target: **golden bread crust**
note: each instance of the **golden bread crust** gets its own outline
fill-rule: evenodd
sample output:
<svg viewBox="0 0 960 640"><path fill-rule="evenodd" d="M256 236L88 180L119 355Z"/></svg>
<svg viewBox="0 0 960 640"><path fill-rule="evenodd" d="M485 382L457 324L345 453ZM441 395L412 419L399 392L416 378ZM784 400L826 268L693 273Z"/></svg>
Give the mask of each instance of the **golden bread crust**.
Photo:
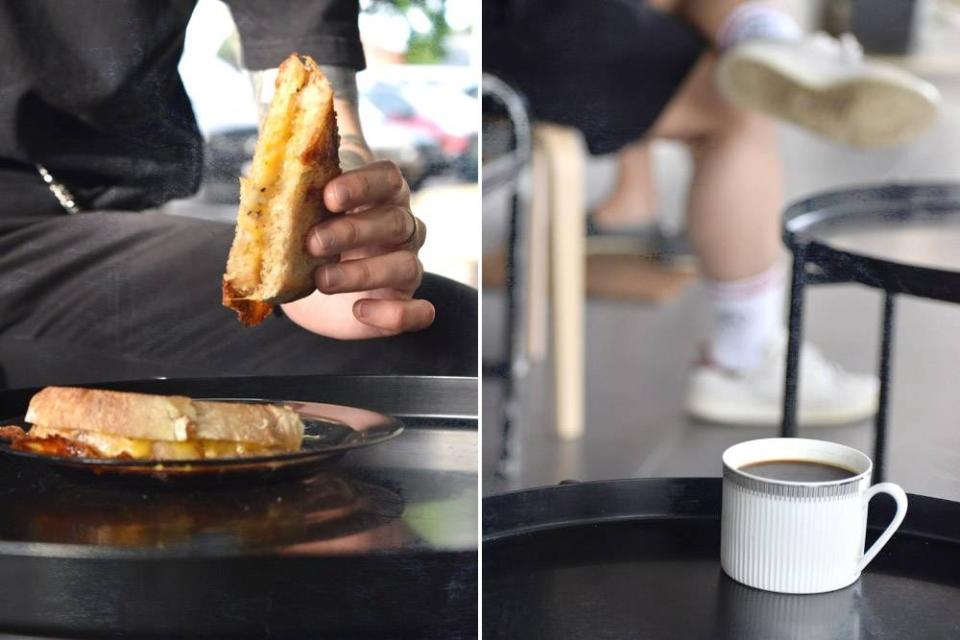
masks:
<svg viewBox="0 0 960 640"><path fill-rule="evenodd" d="M222 283L222 299L224 305L235 310L242 324L247 327L259 325L273 311L274 305L264 302L244 298L225 277Z"/></svg>

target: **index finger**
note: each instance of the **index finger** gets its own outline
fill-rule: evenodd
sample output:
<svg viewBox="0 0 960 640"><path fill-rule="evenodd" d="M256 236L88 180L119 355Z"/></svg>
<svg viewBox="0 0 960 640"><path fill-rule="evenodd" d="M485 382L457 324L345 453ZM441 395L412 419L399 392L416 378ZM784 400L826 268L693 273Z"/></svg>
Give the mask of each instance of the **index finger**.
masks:
<svg viewBox="0 0 960 640"><path fill-rule="evenodd" d="M406 183L398 167L392 161L379 161L345 173L332 180L325 186L323 194L325 207L332 212L344 212L362 206L390 202L402 196L406 187Z"/></svg>

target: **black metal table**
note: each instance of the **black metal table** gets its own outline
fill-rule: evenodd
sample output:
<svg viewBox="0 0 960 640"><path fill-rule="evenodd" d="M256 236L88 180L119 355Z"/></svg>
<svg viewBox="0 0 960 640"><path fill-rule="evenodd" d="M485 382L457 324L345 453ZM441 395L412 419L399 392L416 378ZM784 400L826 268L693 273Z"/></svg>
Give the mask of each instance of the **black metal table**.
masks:
<svg viewBox="0 0 960 640"><path fill-rule="evenodd" d="M483 500L483 628L485 637L600 640L606 638L770 640L862 640L876 638L937 640L960 637L960 503L911 495L909 510L902 527L853 586L832 593L812 595L791 595L763 592L735 583L722 572L719 560L721 479L704 479L653 479L579 483L499 495ZM893 505L879 499L871 504L868 544L883 530L892 515Z"/></svg>
<svg viewBox="0 0 960 640"><path fill-rule="evenodd" d="M252 397L305 400L356 406L398 416L408 427L397 439L351 454L310 479L253 487L187 491L117 486L92 479L69 478L11 457L0 458L0 633L48 637L154 637L467 638L476 636L477 554L477 380L472 378L291 376L287 377L149 381L109 384L110 388L207 397ZM22 415L32 390L0 392L0 416Z"/></svg>
<svg viewBox="0 0 960 640"><path fill-rule="evenodd" d="M874 478L878 481L884 478L890 395L890 378L895 302L895 295L904 294L960 304L960 184L917 184L867 187L826 193L792 204L785 213L785 242L794 255L790 292L789 337L786 362L784 402L781 436L795 436L797 424L797 393L800 347L803 336L804 287L809 284L854 282L884 291L879 363L880 397L875 423Z"/></svg>

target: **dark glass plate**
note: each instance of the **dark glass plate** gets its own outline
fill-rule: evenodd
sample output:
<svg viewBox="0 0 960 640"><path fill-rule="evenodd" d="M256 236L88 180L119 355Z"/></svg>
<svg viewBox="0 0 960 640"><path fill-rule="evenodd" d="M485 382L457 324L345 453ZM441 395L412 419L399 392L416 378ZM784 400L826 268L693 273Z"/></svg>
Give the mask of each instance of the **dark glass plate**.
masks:
<svg viewBox="0 0 960 640"><path fill-rule="evenodd" d="M226 458L166 461L87 458L53 456L11 448L7 442L0 441L0 451L15 456L51 466L60 471L119 477L132 481L141 480L179 486L190 486L254 481L258 482L307 476L352 450L379 444L399 435L404 427L399 421L391 417L367 410L337 405L307 402L257 399L203 398L209 400L286 405L298 412L306 427L301 450L294 452ZM2 420L3 424L26 425L23 417Z"/></svg>

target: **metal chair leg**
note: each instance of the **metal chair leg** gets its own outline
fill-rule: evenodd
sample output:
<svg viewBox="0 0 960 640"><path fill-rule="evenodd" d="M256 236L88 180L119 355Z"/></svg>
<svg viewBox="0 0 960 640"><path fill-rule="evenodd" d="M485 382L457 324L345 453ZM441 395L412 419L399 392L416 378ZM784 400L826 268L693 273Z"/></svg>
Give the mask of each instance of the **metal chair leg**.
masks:
<svg viewBox="0 0 960 640"><path fill-rule="evenodd" d="M891 292L885 292L883 308L882 330L879 363L879 377L880 383L878 408L875 421L874 465L874 479L878 482L884 481L885 471L887 435L887 426L889 414L892 346L894 327L895 294Z"/></svg>
<svg viewBox="0 0 960 640"><path fill-rule="evenodd" d="M511 195L508 228L505 274L506 311L505 326L506 344L505 348L506 372L504 379L504 398L502 404L502 436L499 459L501 465L505 465L511 455L510 446L511 430L516 401L515 374L514 368L518 341L516 330L518 325L517 316L518 307L517 296L517 253L519 214L520 203L518 194L514 191Z"/></svg>
<svg viewBox="0 0 960 640"><path fill-rule="evenodd" d="M781 437L795 437L797 432L799 365L800 350L803 337L803 319L804 289L806 281L805 249L801 246L794 248L794 261L791 275L790 304L788 328L788 340L785 369L782 424L781 422Z"/></svg>
<svg viewBox="0 0 960 640"><path fill-rule="evenodd" d="M514 148L512 152L516 174L501 174L501 179L485 175L483 182L483 193L508 185L511 190L506 268L506 329L507 340L505 364L500 366L494 374L504 380L504 400L502 404L503 436L498 467L504 469L512 456L517 457L510 444L513 427L517 421L517 374L520 350L517 330L519 326L518 311L518 298L523 295L523 282L518 282L518 275L523 271L522 258L519 239L522 234L522 221L518 191L519 173L529 163L532 153L532 131L526 103L522 96L511 86L495 76L484 73L482 79L482 90L485 102L488 97L500 105L508 117L514 133Z"/></svg>

